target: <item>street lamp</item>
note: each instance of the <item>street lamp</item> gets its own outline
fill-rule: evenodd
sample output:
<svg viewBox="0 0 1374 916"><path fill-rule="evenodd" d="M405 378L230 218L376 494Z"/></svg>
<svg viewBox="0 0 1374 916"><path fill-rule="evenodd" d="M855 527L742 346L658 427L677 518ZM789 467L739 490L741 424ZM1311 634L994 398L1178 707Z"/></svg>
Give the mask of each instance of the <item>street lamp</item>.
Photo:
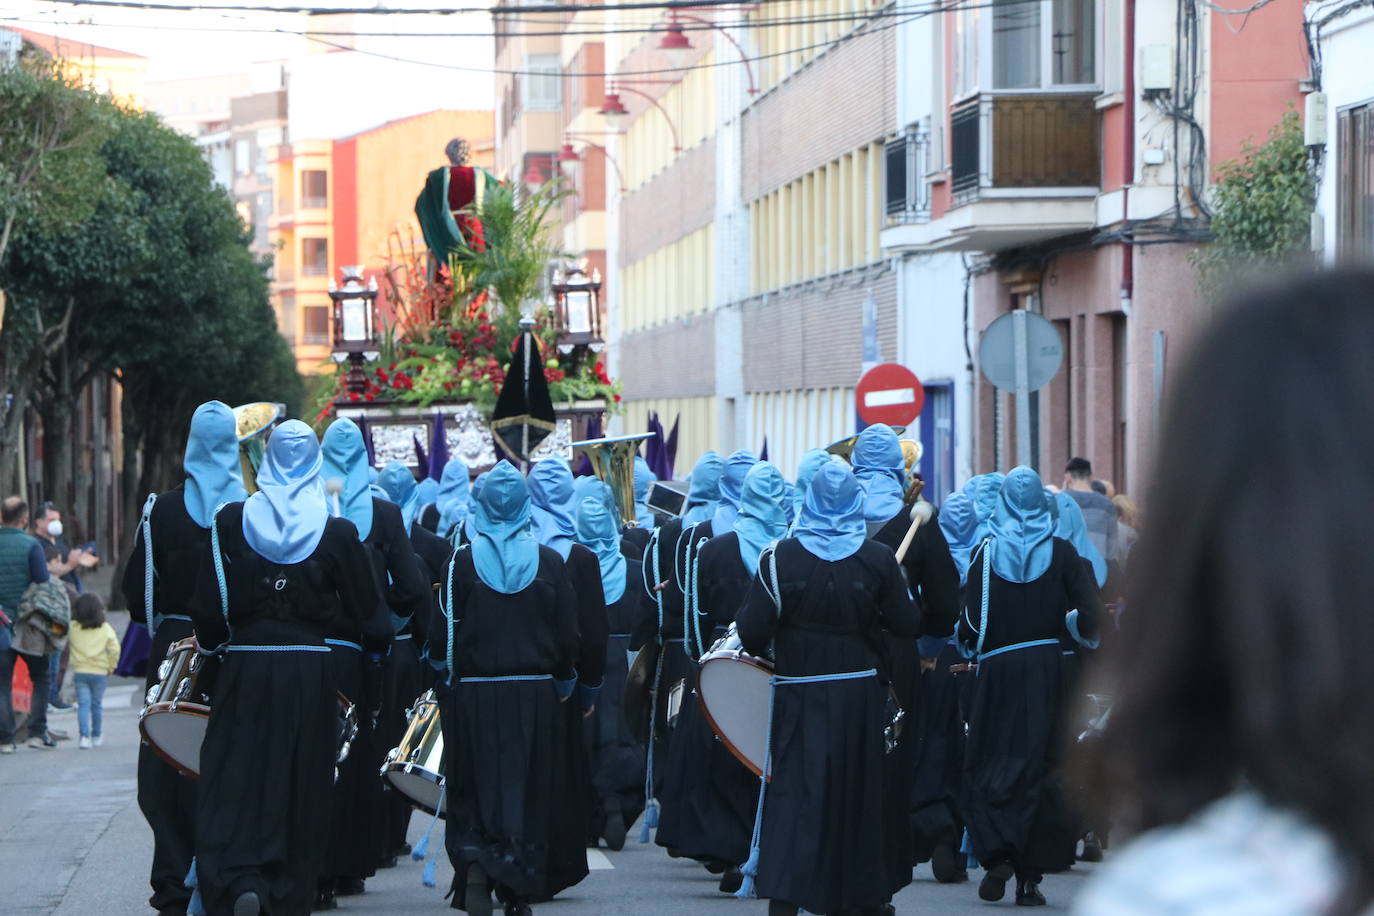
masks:
<svg viewBox="0 0 1374 916"><path fill-rule="evenodd" d="M630 113L619 97L621 93L628 92L643 98L660 112L667 122L673 137L673 153L680 153L682 149L680 137L676 124L661 103L653 95L625 85L623 80L617 80L614 90L608 89L604 96L603 102L597 113L615 120ZM662 81L673 85L679 81ZM653 81L638 81L645 84Z"/></svg>
<svg viewBox="0 0 1374 916"><path fill-rule="evenodd" d="M659 50L664 52L673 68L680 69L686 66L690 61L695 48L678 21L674 12L658 45Z"/></svg>
<svg viewBox="0 0 1374 916"><path fill-rule="evenodd" d="M333 343L331 357L336 364L349 363L347 386L349 391L361 394L366 389L366 380L363 370L364 363L378 359L380 354L376 331L376 302L378 287L374 276L363 283L363 266L340 267L343 280L342 286L337 286L331 278L328 291L332 304Z"/></svg>
<svg viewBox="0 0 1374 916"><path fill-rule="evenodd" d="M590 275L586 272L587 263L585 259L566 268L560 266L555 272L551 286L555 301L555 316L557 324L557 347L561 355L573 357L570 375L585 360L587 352L600 353L604 348L604 340L601 335L599 297L602 281L599 271L594 267Z"/></svg>
<svg viewBox="0 0 1374 916"><path fill-rule="evenodd" d="M630 113L621 100L618 92L606 92L601 106L598 111L598 114L615 119L626 116Z"/></svg>
<svg viewBox="0 0 1374 916"><path fill-rule="evenodd" d="M571 180L573 177L577 166L580 162L580 157L570 143L565 142L556 157L558 165L563 174Z"/></svg>

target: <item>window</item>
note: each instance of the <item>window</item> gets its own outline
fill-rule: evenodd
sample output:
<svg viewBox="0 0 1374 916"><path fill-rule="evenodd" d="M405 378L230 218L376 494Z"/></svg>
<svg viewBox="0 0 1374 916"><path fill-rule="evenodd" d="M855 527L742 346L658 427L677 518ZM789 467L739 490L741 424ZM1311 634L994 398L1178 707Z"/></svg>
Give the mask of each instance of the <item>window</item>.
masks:
<svg viewBox="0 0 1374 916"><path fill-rule="evenodd" d="M562 87L560 57L556 54L526 55L522 69L527 74L521 78L520 87L522 91L521 101L523 109L534 111L560 111L562 99Z"/></svg>
<svg viewBox="0 0 1374 916"><path fill-rule="evenodd" d="M327 239L307 238L302 241L302 276L328 276L329 272Z"/></svg>
<svg viewBox="0 0 1374 916"><path fill-rule="evenodd" d="M302 343L306 345L321 345L330 343L329 326L329 308L325 306L308 306L302 309L304 322L303 327Z"/></svg>
<svg viewBox="0 0 1374 916"><path fill-rule="evenodd" d="M996 89L1033 89L1055 86L1092 85L1096 80L1096 22L1094 0L994 0L991 18L992 87ZM956 83L960 75L956 67Z"/></svg>
<svg viewBox="0 0 1374 916"><path fill-rule="evenodd" d="M253 165L251 150L251 141L246 138L235 140L235 169L239 175L248 175L252 173Z"/></svg>
<svg viewBox="0 0 1374 916"><path fill-rule="evenodd" d="M327 172L320 170L304 170L301 174L302 198L302 207L321 209L328 206L327 179Z"/></svg>
<svg viewBox="0 0 1374 916"><path fill-rule="evenodd" d="M954 36L953 93L956 100L963 98L976 92L978 88L978 43L981 7L961 7L955 15L954 26L955 31Z"/></svg>
<svg viewBox="0 0 1374 916"><path fill-rule="evenodd" d="M903 135L887 143L885 151L885 210L889 223L910 223L927 221L930 215L930 186L926 177L929 172L930 134L927 120L909 126Z"/></svg>
<svg viewBox="0 0 1374 916"><path fill-rule="evenodd" d="M287 342L293 349L296 345L297 333L297 313L295 295L286 295L281 298L280 331Z"/></svg>
<svg viewBox="0 0 1374 916"><path fill-rule="evenodd" d="M1336 188L1338 217L1337 254L1342 261L1366 260L1374 253L1374 103L1338 112L1337 133L1338 183Z"/></svg>

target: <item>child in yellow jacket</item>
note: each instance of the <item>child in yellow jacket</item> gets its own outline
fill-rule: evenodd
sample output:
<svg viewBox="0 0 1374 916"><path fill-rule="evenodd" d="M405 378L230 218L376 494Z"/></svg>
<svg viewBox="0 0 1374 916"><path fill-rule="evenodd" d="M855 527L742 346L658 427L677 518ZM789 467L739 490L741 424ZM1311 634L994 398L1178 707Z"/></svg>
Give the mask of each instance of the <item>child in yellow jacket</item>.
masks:
<svg viewBox="0 0 1374 916"><path fill-rule="evenodd" d="M88 749L101 746L103 699L109 675L116 669L120 654L120 645L113 627L107 622L103 603L98 595L86 591L78 597L72 608L73 625L69 631L70 667L73 672L78 705L78 720L80 732L79 749Z"/></svg>

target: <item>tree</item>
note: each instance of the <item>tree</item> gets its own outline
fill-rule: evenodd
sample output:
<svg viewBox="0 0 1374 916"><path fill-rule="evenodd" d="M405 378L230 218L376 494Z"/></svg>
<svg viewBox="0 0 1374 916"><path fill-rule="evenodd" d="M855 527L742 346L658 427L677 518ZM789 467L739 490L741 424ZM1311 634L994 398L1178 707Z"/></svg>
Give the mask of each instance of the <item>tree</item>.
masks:
<svg viewBox="0 0 1374 916"><path fill-rule="evenodd" d="M1194 255L1201 291L1209 298L1214 298L1233 286L1236 278L1249 272L1281 266L1310 257L1310 223L1315 201L1315 182L1311 172L1301 123L1296 112L1289 110L1259 148L1246 144L1239 159L1220 166L1215 190L1211 226L1214 242Z"/></svg>

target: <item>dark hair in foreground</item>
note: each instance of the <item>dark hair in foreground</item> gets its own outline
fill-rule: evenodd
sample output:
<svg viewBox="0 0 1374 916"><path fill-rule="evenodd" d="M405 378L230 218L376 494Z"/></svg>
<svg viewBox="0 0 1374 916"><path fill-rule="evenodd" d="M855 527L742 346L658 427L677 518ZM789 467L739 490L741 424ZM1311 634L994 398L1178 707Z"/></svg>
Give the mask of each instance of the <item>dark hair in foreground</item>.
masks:
<svg viewBox="0 0 1374 916"><path fill-rule="evenodd" d="M7 525L12 525L20 521L28 511L28 503L19 496L12 496L4 499L0 504L0 523Z"/></svg>
<svg viewBox="0 0 1374 916"><path fill-rule="evenodd" d="M77 597L72 606L72 620L86 629L101 627L106 621L105 605L98 595L90 592L84 592Z"/></svg>
<svg viewBox="0 0 1374 916"><path fill-rule="evenodd" d="M1066 463L1065 472L1076 479L1083 480L1091 478L1092 474L1092 468L1091 464L1087 459L1080 457L1073 457Z"/></svg>
<svg viewBox="0 0 1374 916"><path fill-rule="evenodd" d="M1123 651L1107 663L1116 699L1109 728L1092 760L1129 825L1143 829L1176 823L1245 783L1274 805L1296 810L1326 832L1349 866L1349 882L1333 913L1354 914L1374 899L1374 564L1369 557L1370 510L1374 505L1374 422L1374 273L1341 271L1281 283L1243 297L1203 336L1191 358L1174 379L1168 420L1159 435L1148 527L1132 554L1132 590L1117 644ZM1308 486L1313 455L1322 455L1325 486Z"/></svg>

